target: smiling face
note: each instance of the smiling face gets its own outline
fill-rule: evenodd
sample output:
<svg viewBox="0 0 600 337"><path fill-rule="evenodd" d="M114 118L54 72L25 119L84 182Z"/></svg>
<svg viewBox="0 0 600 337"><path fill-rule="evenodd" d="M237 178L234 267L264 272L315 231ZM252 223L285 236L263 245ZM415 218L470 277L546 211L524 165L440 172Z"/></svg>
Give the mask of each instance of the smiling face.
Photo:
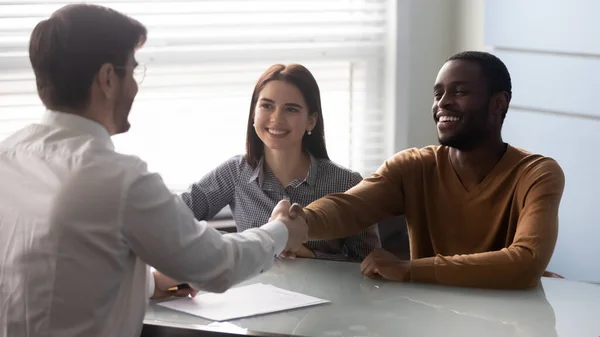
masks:
<svg viewBox="0 0 600 337"><path fill-rule="evenodd" d="M438 139L441 144L461 150L470 150L482 144L493 126L491 122L490 103L491 97L487 83L477 63L461 60L454 60L445 63L439 72L434 87L433 118L437 126Z"/></svg>
<svg viewBox="0 0 600 337"><path fill-rule="evenodd" d="M287 82L279 80L274 80L268 82L262 89L259 94L254 111L254 126L256 133L264 145L266 150L302 151L302 140L307 131L312 130L316 123L316 115L309 112L304 98L300 90L295 86Z"/></svg>

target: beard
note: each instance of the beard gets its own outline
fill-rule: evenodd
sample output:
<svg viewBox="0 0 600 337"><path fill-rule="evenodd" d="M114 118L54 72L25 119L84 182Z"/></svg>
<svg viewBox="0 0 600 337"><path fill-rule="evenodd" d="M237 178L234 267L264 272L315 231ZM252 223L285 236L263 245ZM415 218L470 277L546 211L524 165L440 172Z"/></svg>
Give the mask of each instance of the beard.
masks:
<svg viewBox="0 0 600 337"><path fill-rule="evenodd" d="M443 138L443 139L438 136L438 140L441 145L450 147L455 148L461 151L471 151L480 146L485 140L487 133L484 129L479 129L473 128L473 129L455 134L449 137Z"/></svg>
<svg viewBox="0 0 600 337"><path fill-rule="evenodd" d="M128 120L128 117L133 103L133 99L128 99L122 92L116 102L114 110L115 115L114 117L116 129L117 134L128 132L131 126Z"/></svg>
<svg viewBox="0 0 600 337"><path fill-rule="evenodd" d="M473 118L466 119L462 129L455 133L443 138L438 135L438 142L442 145L454 148L458 150L467 152L475 149L484 143L489 134L488 126L490 117L486 109L481 109L479 112L475 111L469 114L467 114Z"/></svg>

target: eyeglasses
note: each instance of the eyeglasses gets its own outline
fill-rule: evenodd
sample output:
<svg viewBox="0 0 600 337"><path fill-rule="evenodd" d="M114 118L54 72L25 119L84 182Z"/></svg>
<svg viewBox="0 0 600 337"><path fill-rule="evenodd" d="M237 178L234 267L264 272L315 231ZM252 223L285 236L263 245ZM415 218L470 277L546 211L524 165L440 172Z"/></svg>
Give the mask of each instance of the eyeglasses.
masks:
<svg viewBox="0 0 600 337"><path fill-rule="evenodd" d="M146 65L144 64L138 64L138 66L137 67L133 69L133 76L137 83L140 84L144 81L146 73Z"/></svg>
<svg viewBox="0 0 600 337"><path fill-rule="evenodd" d="M146 73L146 65L144 64L138 64L137 66L133 68L132 73L133 71L133 77L139 85L140 84L144 81ZM127 69L130 67L128 66L117 66L114 68L119 69Z"/></svg>

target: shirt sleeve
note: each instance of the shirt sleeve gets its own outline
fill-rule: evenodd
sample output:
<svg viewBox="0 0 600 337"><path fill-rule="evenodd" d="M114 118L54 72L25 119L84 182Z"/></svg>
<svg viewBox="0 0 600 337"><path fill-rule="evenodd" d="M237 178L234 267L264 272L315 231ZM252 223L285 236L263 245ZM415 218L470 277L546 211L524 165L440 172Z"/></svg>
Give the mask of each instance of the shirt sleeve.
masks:
<svg viewBox="0 0 600 337"><path fill-rule="evenodd" d="M401 169L403 165L410 164L412 153L406 150L389 159L373 174L345 192L330 194L313 202L305 208L310 240L327 240L352 236L389 217L404 214L404 195L402 187L402 174Z"/></svg>
<svg viewBox="0 0 600 337"><path fill-rule="evenodd" d="M511 288L515 289L530 288L537 285L552 256L558 235L558 211L564 188L565 180L563 171L555 160L547 159L523 177L518 188L520 193L524 194L524 205L518 221L515 236L513 242L509 247L496 251L473 254L448 256L438 256L413 260L410 263L410 276L413 281L435 283L458 286L492 288Z"/></svg>
<svg viewBox="0 0 600 337"><path fill-rule="evenodd" d="M185 203L192 211L197 220L208 220L212 218L224 207L232 203L234 196L236 183L239 177L239 162L246 159L237 156L223 163L196 182L191 185L186 192L182 193L181 197Z"/></svg>
<svg viewBox="0 0 600 337"><path fill-rule="evenodd" d="M154 282L154 275L152 272L152 267L146 265L146 298L151 298L154 294L155 286L156 286Z"/></svg>
<svg viewBox="0 0 600 337"><path fill-rule="evenodd" d="M154 294L155 288L155 283L154 276L152 272L152 267L148 266L146 266L146 292L147 298L151 298Z"/></svg>
<svg viewBox="0 0 600 337"><path fill-rule="evenodd" d="M356 234L343 239L343 244L348 253L348 260L355 261L363 261L375 248L381 248L381 241L378 228L378 224L374 224L362 231ZM362 176L358 173L354 173L352 179L352 186L355 186L363 180Z"/></svg>
<svg viewBox="0 0 600 337"><path fill-rule="evenodd" d="M196 221L191 211L179 196L173 194L167 189L159 175L146 172L135 178L126 195L123 216L123 237L127 244L142 260L173 279L191 284L197 289L215 292L222 292L239 282L256 275L268 269L273 265L275 256L285 248L288 235L287 227L281 221L272 221L261 227L247 230L242 233L235 233L223 235L203 222Z"/></svg>

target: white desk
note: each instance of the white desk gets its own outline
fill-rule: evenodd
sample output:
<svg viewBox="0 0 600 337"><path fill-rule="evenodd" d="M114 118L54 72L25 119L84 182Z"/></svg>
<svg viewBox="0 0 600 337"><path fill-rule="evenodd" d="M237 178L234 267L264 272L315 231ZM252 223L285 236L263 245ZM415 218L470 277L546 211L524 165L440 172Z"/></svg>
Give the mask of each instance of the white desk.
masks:
<svg viewBox="0 0 600 337"><path fill-rule="evenodd" d="M486 336L600 337L600 285L557 279L543 278L541 288L527 291L506 291L460 288L421 284L388 282L380 280L371 280L359 274L359 264L351 263L298 259L291 261L278 261L273 269L243 284L263 282L287 289L330 300L331 304L244 319L229 321L238 326L256 332L308 336L371 336L383 337L410 336L477 337ZM201 318L171 310L151 303L146 316L145 324L185 326L199 331L211 331L205 327L210 322Z"/></svg>

